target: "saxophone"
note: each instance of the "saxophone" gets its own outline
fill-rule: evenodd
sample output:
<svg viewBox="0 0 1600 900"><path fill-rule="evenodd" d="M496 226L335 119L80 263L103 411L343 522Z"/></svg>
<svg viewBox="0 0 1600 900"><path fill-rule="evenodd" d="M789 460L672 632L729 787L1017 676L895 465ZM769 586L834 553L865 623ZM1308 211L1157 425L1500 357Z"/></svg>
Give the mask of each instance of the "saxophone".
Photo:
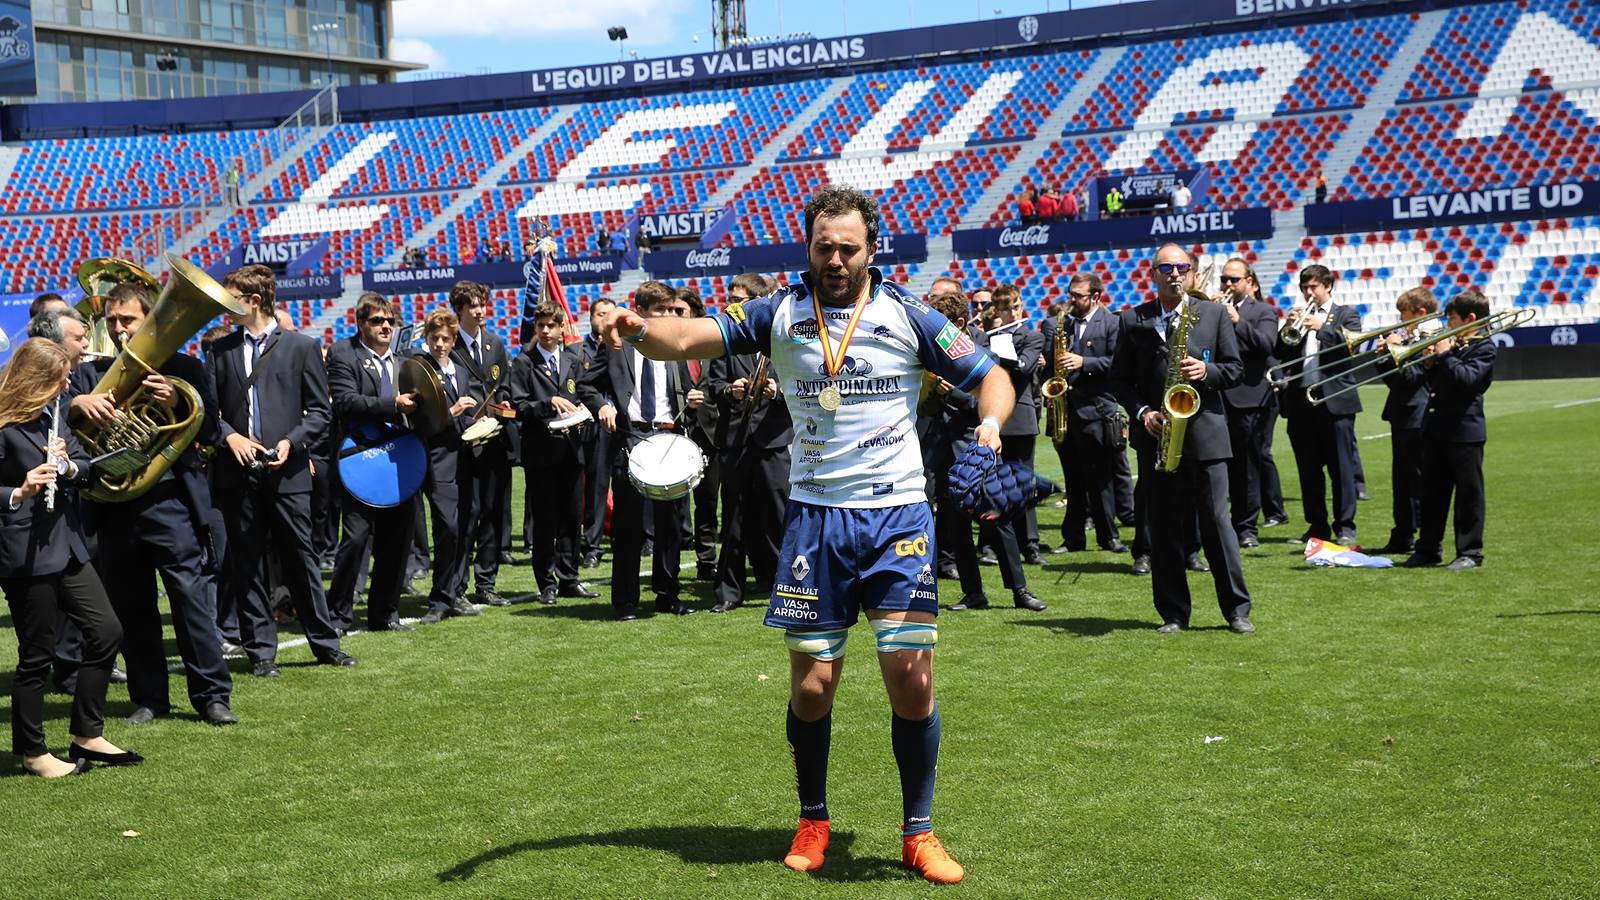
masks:
<svg viewBox="0 0 1600 900"><path fill-rule="evenodd" d="M1070 384L1063 374L1057 374L1045 381L1040 388L1040 396L1049 403L1047 429L1056 445L1060 445L1067 440L1069 423L1067 398L1070 391ZM1066 309L1064 305L1058 316L1053 345L1049 352L1052 368L1060 355L1068 352L1068 343L1065 336Z"/></svg>
<svg viewBox="0 0 1600 900"><path fill-rule="evenodd" d="M1175 330L1169 342L1169 359L1162 399L1162 409L1165 416L1157 442L1156 470L1166 473L1176 472L1180 464L1188 419L1197 413L1201 403L1198 391L1184 379L1181 372L1181 363L1188 356L1187 345L1189 331L1198 320L1197 300L1191 296L1173 326Z"/></svg>

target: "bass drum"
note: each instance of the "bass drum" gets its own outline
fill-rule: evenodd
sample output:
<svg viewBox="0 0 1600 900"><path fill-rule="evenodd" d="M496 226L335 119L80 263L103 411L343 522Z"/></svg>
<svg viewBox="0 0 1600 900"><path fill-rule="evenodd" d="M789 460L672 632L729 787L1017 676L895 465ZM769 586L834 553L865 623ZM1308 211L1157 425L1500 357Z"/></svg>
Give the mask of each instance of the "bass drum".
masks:
<svg viewBox="0 0 1600 900"><path fill-rule="evenodd" d="M395 507L410 500L421 488L428 470L428 453L423 441L414 433L380 429L372 426L359 426L345 437L340 449L337 469L340 482L347 493L365 505L381 508Z"/></svg>

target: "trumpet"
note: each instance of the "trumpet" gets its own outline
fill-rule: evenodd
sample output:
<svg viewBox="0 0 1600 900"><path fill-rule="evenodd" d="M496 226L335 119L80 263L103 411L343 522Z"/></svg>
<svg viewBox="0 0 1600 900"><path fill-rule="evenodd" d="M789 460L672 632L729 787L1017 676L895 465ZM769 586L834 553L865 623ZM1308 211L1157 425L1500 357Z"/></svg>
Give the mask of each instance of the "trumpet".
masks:
<svg viewBox="0 0 1600 900"><path fill-rule="evenodd" d="M1303 304L1290 312L1279 331L1279 340L1286 346L1297 347L1302 345L1306 336L1305 321L1309 313L1309 305Z"/></svg>
<svg viewBox="0 0 1600 900"><path fill-rule="evenodd" d="M1482 320L1473 320L1451 328L1427 330L1424 324L1434 322L1437 317L1428 317L1365 333L1347 335L1347 342L1362 343L1374 336L1407 327L1413 327L1414 339L1407 343L1388 345L1382 344L1365 353L1350 357L1348 361L1353 364L1345 367L1336 375L1322 378L1306 387L1308 401L1313 405L1321 405L1331 399L1370 384L1433 354L1442 343L1460 338L1463 342L1489 339L1496 335L1532 321L1537 315L1537 310L1530 306L1495 313ZM1314 391L1344 377L1357 377L1356 381L1319 398Z"/></svg>

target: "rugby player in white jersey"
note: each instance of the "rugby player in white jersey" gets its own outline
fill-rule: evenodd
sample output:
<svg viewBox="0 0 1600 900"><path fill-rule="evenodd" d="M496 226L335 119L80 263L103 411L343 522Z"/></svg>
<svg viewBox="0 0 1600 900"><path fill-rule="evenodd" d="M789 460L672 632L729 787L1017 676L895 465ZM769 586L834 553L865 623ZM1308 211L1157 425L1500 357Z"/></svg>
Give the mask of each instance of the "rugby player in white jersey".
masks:
<svg viewBox="0 0 1600 900"><path fill-rule="evenodd" d="M925 496L922 458L914 429L916 405L926 372L977 395L982 419L976 439L999 453L999 426L1011 414L1015 399L1010 378L962 331L871 266L880 224L876 202L853 188L834 185L818 191L805 208L809 268L800 283L700 320L646 319L620 310L605 330L613 344L626 339L650 359L673 360L755 352L767 353L796 426L784 536L767 624L785 630L792 671L786 733L794 754L801 820L785 864L803 872L822 866L829 835L826 783L832 708L848 632L864 610L875 637L877 655L892 710L892 743L903 791L903 861L932 882L955 883L965 874L932 833L931 810L941 726L931 673L938 612L933 518Z"/></svg>

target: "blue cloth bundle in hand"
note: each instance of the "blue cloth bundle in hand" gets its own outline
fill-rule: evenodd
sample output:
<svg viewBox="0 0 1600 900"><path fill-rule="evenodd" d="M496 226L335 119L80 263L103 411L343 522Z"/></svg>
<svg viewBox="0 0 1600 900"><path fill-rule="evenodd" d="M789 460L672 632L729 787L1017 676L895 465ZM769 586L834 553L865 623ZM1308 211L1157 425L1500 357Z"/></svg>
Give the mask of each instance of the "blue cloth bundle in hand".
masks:
<svg viewBox="0 0 1600 900"><path fill-rule="evenodd" d="M955 503L965 516L980 521L999 521L1008 519L1060 490L1058 486L1037 476L1029 467L1015 462L1002 462L993 450L977 442L963 442L965 446L957 445L957 457L948 474L946 500Z"/></svg>

